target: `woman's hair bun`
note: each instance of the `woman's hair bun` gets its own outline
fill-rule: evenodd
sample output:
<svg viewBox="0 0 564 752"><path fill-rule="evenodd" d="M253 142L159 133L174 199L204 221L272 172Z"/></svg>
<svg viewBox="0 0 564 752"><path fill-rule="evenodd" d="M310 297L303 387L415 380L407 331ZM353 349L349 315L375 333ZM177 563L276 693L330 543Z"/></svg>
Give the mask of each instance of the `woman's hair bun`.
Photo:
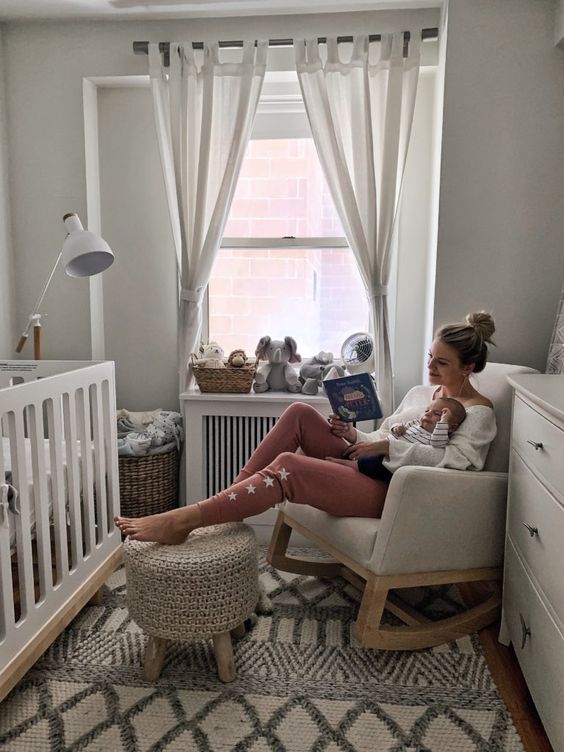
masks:
<svg viewBox="0 0 564 752"><path fill-rule="evenodd" d="M492 337L495 331L495 326L493 318L489 313L482 311L480 312L469 313L466 317L466 322L480 335L484 342L492 343L493 345Z"/></svg>

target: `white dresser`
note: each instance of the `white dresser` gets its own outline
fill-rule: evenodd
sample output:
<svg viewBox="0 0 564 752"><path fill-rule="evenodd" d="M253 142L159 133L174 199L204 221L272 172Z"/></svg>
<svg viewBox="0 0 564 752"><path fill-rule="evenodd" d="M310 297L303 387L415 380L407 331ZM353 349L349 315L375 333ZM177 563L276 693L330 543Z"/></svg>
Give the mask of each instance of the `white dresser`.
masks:
<svg viewBox="0 0 564 752"><path fill-rule="evenodd" d="M533 374L523 374L508 378L515 391L514 398L510 463L502 619L500 641L505 644L512 643L526 681L548 736L556 752L564 752L564 376Z"/></svg>

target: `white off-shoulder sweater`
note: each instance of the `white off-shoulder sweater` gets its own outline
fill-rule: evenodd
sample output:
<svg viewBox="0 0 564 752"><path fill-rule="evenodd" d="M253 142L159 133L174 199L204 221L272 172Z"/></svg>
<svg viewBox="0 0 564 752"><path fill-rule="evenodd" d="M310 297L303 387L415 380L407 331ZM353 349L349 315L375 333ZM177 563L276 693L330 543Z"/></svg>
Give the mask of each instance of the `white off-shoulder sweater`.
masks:
<svg viewBox="0 0 564 752"><path fill-rule="evenodd" d="M436 448L422 444L399 441L390 441L389 458L382 462L392 472L405 465L433 466L464 470L481 470L484 466L490 444L496 434L497 428L493 408L481 405L467 407L465 420L451 436L448 445L443 448ZM416 386L410 390L394 413L385 419L378 430L370 433L365 433L357 429L357 441L375 441L388 437L392 424L404 423L420 416L425 408L431 402L436 386Z"/></svg>

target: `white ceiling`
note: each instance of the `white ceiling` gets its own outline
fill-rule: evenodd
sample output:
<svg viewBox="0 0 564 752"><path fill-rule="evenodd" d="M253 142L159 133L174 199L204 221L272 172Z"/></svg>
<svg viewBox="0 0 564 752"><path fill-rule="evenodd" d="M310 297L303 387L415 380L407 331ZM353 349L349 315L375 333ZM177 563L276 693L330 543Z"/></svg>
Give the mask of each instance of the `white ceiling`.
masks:
<svg viewBox="0 0 564 752"><path fill-rule="evenodd" d="M436 7L441 0L305 0L222 0L21 0L0 0L0 21L58 19L146 19L144 20L206 17L334 12L423 7Z"/></svg>

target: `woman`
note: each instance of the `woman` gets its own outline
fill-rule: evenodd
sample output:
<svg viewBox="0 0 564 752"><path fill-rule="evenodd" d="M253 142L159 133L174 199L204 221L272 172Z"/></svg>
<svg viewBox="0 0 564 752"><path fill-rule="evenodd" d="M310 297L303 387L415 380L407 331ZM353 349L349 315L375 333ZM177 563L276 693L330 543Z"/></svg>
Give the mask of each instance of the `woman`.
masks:
<svg viewBox="0 0 564 752"><path fill-rule="evenodd" d="M417 386L410 390L394 414L385 420L378 431L366 434L333 416L327 421L311 406L301 403L291 405L260 444L229 488L199 503L156 515L133 519L115 517L115 524L132 539L170 544L180 544L191 531L198 527L239 520L258 514L286 499L299 503L305 503L337 516L381 517L389 483L373 479L359 472L355 464L359 457L379 455L385 457L384 464L391 472L404 465L418 465L481 470L497 428L491 401L476 390L469 381L471 374L483 370L495 327L492 317L484 312L467 315L465 323L443 326L436 334L429 353L428 370L430 386ZM428 402L439 397L454 397L465 406L467 416L446 447L440 449L427 445L388 440L390 425L417 417Z"/></svg>

